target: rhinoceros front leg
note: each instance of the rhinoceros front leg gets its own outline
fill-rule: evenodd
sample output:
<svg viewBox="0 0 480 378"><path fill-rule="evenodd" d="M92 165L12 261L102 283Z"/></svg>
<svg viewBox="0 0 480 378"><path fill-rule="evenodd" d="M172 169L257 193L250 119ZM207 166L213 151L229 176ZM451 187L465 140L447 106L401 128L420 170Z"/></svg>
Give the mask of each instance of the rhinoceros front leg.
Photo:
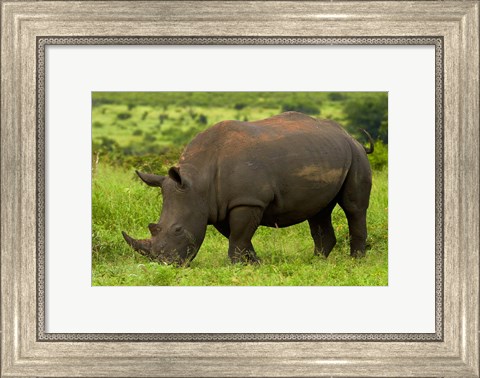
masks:
<svg viewBox="0 0 480 378"><path fill-rule="evenodd" d="M229 249L228 254L233 264L234 263L259 263L259 260L254 250L251 240L260 223L263 213L263 209L259 207L240 206L231 210L229 214L229 226L230 230L229 237Z"/></svg>

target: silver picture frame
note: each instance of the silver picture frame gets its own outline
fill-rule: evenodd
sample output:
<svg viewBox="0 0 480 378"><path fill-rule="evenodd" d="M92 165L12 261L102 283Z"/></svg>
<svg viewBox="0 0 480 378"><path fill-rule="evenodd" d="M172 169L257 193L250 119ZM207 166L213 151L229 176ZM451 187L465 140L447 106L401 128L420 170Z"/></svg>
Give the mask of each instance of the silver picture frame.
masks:
<svg viewBox="0 0 480 378"><path fill-rule="evenodd" d="M1 78L1 348L1 371L2 376L294 376L479 376L479 117L479 1L308 2L176 1L58 2L2 1ZM435 332L430 334L56 334L45 333L45 251L44 232L45 210L44 193L45 69L44 52L47 45L241 45L435 45L436 163Z"/></svg>

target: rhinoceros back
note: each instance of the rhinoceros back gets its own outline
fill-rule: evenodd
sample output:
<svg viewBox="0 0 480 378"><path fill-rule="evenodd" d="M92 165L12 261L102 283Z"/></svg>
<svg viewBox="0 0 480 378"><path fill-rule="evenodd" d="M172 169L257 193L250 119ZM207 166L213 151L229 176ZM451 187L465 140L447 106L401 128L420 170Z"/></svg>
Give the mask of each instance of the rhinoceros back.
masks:
<svg viewBox="0 0 480 378"><path fill-rule="evenodd" d="M197 136L187 147L181 159L181 164L195 164L199 170L203 170L212 184L210 187L214 190L218 216L225 217L229 210L237 206L258 206L265 209L262 224L283 227L300 222L315 214L330 203L338 194L352 163L352 158L357 152L353 146L354 140L344 131L342 127L331 121L318 120L296 112L288 112L270 118L253 122L225 121L213 126Z"/></svg>

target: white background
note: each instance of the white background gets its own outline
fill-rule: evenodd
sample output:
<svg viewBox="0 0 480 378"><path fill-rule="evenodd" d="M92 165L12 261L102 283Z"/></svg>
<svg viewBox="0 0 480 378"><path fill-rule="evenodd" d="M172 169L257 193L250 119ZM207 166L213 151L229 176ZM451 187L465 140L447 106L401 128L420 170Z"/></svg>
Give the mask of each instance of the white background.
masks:
<svg viewBox="0 0 480 378"><path fill-rule="evenodd" d="M258 47L237 46L117 47L48 46L46 58L46 152L46 277L46 332L307 332L414 332L434 332L434 47L424 46L357 46L310 46ZM91 287L91 91L389 91L389 287Z"/></svg>

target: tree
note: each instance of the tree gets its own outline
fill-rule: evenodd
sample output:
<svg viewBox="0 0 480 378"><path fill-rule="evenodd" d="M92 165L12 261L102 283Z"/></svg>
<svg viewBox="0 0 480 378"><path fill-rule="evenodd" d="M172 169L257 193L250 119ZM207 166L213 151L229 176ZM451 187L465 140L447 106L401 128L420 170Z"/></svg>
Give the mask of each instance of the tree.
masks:
<svg viewBox="0 0 480 378"><path fill-rule="evenodd" d="M349 128L351 132L358 133L358 130L362 128L368 131L373 138L382 140L384 143L388 143L388 97L387 93L382 92L380 93L368 93L356 96L352 96L345 104L344 108L344 112L349 123Z"/></svg>

